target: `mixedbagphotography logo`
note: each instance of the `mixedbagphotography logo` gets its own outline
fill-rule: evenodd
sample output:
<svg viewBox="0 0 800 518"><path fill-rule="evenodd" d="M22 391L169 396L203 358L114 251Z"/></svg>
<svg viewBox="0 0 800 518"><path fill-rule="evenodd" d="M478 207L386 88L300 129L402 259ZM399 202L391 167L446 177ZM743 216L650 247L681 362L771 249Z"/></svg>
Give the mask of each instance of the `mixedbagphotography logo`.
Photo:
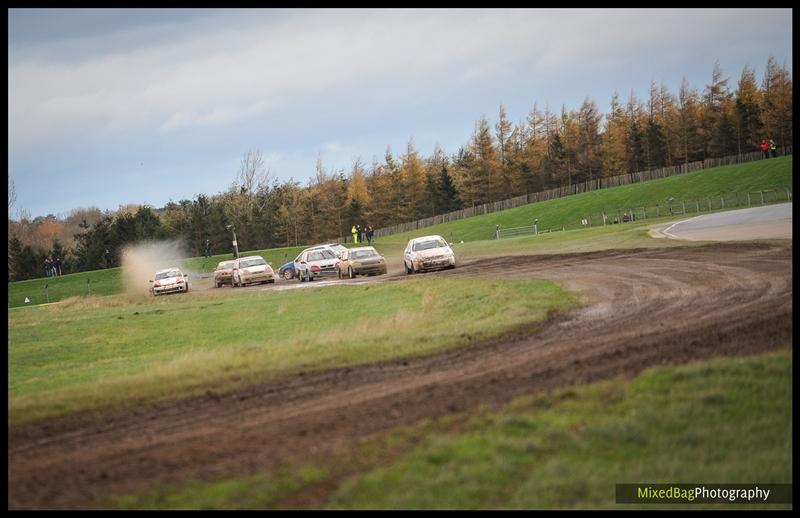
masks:
<svg viewBox="0 0 800 518"><path fill-rule="evenodd" d="M701 503L705 504L714 503L739 504L781 504L792 503L792 484L616 484L616 503L627 504L694 504Z"/></svg>

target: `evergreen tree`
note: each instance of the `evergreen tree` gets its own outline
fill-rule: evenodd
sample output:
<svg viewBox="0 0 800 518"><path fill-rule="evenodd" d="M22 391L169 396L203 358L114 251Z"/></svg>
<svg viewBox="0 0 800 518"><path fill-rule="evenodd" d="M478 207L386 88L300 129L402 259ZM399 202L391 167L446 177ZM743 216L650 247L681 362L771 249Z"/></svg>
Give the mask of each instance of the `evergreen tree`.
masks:
<svg viewBox="0 0 800 518"><path fill-rule="evenodd" d="M735 96L737 147L737 153L740 154L758 150L762 136L763 126L761 120L761 106L763 99L757 84L754 71L746 66L740 78Z"/></svg>

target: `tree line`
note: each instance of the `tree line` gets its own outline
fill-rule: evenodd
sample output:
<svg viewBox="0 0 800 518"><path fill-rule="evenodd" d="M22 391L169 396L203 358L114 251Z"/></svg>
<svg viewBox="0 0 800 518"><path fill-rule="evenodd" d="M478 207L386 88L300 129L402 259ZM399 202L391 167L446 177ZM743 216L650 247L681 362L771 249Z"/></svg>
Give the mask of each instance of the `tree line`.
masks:
<svg viewBox="0 0 800 518"><path fill-rule="evenodd" d="M677 93L653 82L644 100L631 91L624 102L615 91L605 113L588 97L576 111L535 103L527 115L514 124L501 104L494 125L484 116L477 121L469 141L450 155L438 147L424 157L411 140L397 156L388 146L382 159L367 164L357 158L348 171L327 169L318 158L313 178L304 186L292 179L280 183L265 165L260 150L245 152L236 176L226 191L214 195L198 194L194 199L171 202L159 209L146 206L121 207L116 213L78 208L63 220L52 215L32 220L24 214L17 220L9 219L9 281L42 276L45 257L60 257L65 273L118 266L124 245L146 239L182 239L189 253L203 255L208 240L213 254L232 251L230 225L235 228L240 250L299 245L345 237L353 224L371 224L375 229L529 193L610 176L758 150L762 138L773 139L780 148L792 143L792 81L790 72L770 56L760 84L753 69L745 66L735 86L716 64L709 83L701 91L683 80Z"/></svg>

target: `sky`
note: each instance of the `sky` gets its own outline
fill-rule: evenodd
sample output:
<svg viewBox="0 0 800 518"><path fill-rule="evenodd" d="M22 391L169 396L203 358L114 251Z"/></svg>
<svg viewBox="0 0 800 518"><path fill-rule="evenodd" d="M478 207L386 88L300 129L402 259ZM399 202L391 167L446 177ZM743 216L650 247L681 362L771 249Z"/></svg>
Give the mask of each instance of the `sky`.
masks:
<svg viewBox="0 0 800 518"><path fill-rule="evenodd" d="M332 9L8 9L8 170L18 196L10 217L24 210L32 216L64 215L83 206L113 211L126 204L146 204L159 209L168 202L224 192L235 179L243 155L250 150L261 151L271 176L280 182L292 179L305 186L314 175L318 157L326 169L348 173L356 159L367 165L383 159L388 145L397 157L410 142L426 157L438 146L450 155L467 142L482 115L494 126L502 103L512 123L521 121L533 107L575 110L589 97L605 113L616 90L624 102L633 90L639 99L647 99L651 81L664 84L676 94L683 78L702 91L718 62L733 91L745 65L755 70L759 82L770 55L791 71L792 9Z"/></svg>

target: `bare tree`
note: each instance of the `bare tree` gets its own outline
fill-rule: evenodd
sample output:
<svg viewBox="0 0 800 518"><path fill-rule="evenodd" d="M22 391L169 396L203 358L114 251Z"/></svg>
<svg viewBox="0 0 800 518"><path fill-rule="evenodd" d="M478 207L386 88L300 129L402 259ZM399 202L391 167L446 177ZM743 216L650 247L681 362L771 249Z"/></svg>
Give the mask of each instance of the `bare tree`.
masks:
<svg viewBox="0 0 800 518"><path fill-rule="evenodd" d="M8 179L8 207L9 215L13 205L15 204L16 200L16 192L14 183L11 176L9 174Z"/></svg>

